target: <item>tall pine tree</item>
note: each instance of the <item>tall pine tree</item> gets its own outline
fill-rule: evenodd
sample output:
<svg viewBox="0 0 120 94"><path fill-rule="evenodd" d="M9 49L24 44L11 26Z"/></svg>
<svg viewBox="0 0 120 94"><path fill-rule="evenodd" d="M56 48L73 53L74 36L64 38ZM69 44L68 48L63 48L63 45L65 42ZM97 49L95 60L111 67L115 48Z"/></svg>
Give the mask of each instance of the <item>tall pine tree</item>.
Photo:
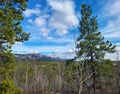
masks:
<svg viewBox="0 0 120 94"><path fill-rule="evenodd" d="M29 36L29 33L27 33L23 32L21 25L20 27L21 21L22 19L23 21L23 15L22 17L23 10L24 12L27 7L27 1L29 0L0 0L0 94L6 94L10 93L15 94L21 94L22 92L14 86L16 86L12 80L12 75L15 65L14 57L11 50L12 45L16 42L22 42L28 40Z"/></svg>
<svg viewBox="0 0 120 94"><path fill-rule="evenodd" d="M23 17L22 15L23 11L27 8L27 1L29 0L0 0L0 94L6 94L10 93L15 94L22 94L21 90L17 88L13 81L12 80L12 76L15 65L14 57L11 50L12 45L16 42L22 42L28 40L29 36L29 33L27 33L23 32L21 25L20 27L21 21L22 19L23 21Z"/></svg>
<svg viewBox="0 0 120 94"><path fill-rule="evenodd" d="M95 62L99 61L104 60L105 53L108 52L113 53L115 50L115 46L113 45L108 41L104 41L104 38L98 30L98 26L97 19L96 21L97 16L92 16L92 11L89 5L88 7L86 4L82 4L81 15L81 19L79 23L79 30L80 34L77 41L78 41L77 45L78 51L77 56L78 58L83 56L86 57L88 62L91 63L92 67L91 70L93 73L92 79L93 81L93 89L95 93L96 91L96 71L95 64L96 66Z"/></svg>
<svg viewBox="0 0 120 94"><path fill-rule="evenodd" d="M0 0L0 75L4 75L5 76L1 79L8 78L9 69L10 71L14 66L14 60L12 52L11 54L11 49L12 45L16 42L22 42L28 40L29 36L29 33L26 33L22 31L22 27L20 26L21 22L21 20L23 20L24 19L22 14L25 10L27 7L27 1L29 0Z"/></svg>

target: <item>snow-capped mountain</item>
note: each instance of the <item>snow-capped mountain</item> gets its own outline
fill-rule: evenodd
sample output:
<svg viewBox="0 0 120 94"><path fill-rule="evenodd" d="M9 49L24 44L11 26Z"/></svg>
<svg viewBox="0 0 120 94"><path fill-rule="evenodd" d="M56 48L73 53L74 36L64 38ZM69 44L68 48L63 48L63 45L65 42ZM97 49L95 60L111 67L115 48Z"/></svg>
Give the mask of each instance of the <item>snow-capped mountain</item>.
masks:
<svg viewBox="0 0 120 94"><path fill-rule="evenodd" d="M29 54L14 54L16 61L27 61L25 62L30 61L60 61L64 59L58 57L54 55L48 55L50 56L40 54L38 53L31 53Z"/></svg>

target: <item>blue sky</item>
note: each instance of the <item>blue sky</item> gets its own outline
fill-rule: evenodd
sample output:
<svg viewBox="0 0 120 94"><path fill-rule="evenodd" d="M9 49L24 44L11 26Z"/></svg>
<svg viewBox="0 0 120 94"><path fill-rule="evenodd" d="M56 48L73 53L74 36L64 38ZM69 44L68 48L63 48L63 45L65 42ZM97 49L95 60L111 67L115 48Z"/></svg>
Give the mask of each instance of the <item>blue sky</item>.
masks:
<svg viewBox="0 0 120 94"><path fill-rule="evenodd" d="M29 0L27 10L23 13L24 19L22 22L23 29L25 32L29 32L31 33L30 38L29 40L23 43L15 43L15 44L12 48L14 53L40 53L49 55L54 54L61 57L68 58L73 57L74 53L75 46L74 43L74 31L77 39L78 33L78 26L80 18L80 12L81 6L79 6L83 3L90 5L93 11L93 15L97 15L97 18L99 26L99 30L105 38L105 39L110 41L114 44L117 45L117 50L120 51L120 46L119 48L120 42L120 0ZM114 59L116 58L116 54L107 54L106 57Z"/></svg>

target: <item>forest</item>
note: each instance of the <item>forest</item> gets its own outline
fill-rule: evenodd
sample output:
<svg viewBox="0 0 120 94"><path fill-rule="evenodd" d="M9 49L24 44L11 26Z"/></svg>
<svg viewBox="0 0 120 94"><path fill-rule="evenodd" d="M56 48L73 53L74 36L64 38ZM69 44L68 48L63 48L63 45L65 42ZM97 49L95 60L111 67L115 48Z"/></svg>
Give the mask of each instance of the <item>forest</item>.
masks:
<svg viewBox="0 0 120 94"><path fill-rule="evenodd" d="M21 62L19 59L15 60L14 54L12 50L11 49L13 45L17 42L22 42L29 41L30 37L30 33L24 32L22 26L21 27L21 22L24 18L22 14L26 10L28 6L27 4L28 0L0 0L0 94L120 94L120 61L116 59L115 61L108 59L105 58L106 53L110 53L112 54L117 53L116 48L116 47L113 43L108 40L105 40L104 36L99 31L99 26L97 20L97 16L92 12L92 8L89 5L85 4L81 4L80 17L78 29L79 33L77 38L74 38L74 43L76 48L74 49L74 53L76 54L73 58L60 60L50 61L51 60L45 61L37 61L34 59L28 60L28 58L25 60ZM119 54L115 54L118 56L119 58Z"/></svg>
<svg viewBox="0 0 120 94"><path fill-rule="evenodd" d="M36 62L32 61L34 62L29 62L17 63L17 67L15 69L14 75L13 79L15 83L17 83L18 86L24 90L24 94L93 94L92 87L92 78L91 80L92 74L90 70L90 67L87 62L73 62L69 63L65 62ZM119 89L119 84L120 80L118 74L119 76L119 67L118 62L116 62L114 63L118 65L113 65L113 63L111 61L107 60L104 63L100 62L97 65L97 79L96 94L119 94L120 90Z"/></svg>

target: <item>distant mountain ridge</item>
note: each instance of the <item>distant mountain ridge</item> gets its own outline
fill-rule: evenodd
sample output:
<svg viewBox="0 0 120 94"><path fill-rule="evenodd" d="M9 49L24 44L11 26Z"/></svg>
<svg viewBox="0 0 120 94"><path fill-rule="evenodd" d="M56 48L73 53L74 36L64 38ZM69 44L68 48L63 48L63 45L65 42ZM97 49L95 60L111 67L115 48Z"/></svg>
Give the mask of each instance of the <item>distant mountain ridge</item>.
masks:
<svg viewBox="0 0 120 94"><path fill-rule="evenodd" d="M39 53L31 53L29 54L14 54L15 60L18 61L30 62L35 61L60 61L65 60L61 58L54 55L46 56L48 55L43 55Z"/></svg>

